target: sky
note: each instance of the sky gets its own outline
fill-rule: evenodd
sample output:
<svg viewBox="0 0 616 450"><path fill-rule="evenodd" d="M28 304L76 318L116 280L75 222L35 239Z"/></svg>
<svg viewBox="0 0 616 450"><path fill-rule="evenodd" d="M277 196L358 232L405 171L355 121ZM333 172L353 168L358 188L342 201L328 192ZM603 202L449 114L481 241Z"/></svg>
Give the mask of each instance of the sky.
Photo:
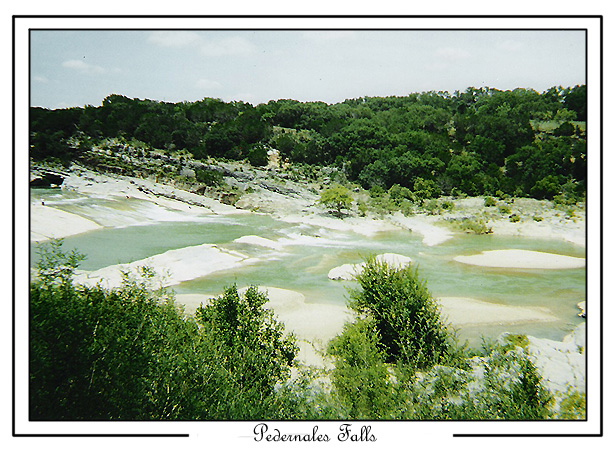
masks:
<svg viewBox="0 0 616 450"><path fill-rule="evenodd" d="M160 29L156 30L30 30L30 70L31 104L52 109L88 105L99 106L104 98L111 94L169 102L196 101L208 97L249 102L254 105L282 98L333 103L366 96L402 96L417 92L466 90L469 86L502 89L529 88L541 92L553 86L572 86L585 83L585 32L576 30L307 30L227 30L213 31Z"/></svg>

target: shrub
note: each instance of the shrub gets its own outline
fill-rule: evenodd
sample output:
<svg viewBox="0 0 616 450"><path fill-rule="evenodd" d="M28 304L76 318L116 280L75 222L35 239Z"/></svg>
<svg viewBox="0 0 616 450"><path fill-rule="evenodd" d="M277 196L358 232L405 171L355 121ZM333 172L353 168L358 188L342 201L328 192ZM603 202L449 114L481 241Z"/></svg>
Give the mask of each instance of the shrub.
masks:
<svg viewBox="0 0 616 450"><path fill-rule="evenodd" d="M547 419L550 415L554 400L550 393L543 386L536 368L531 361L526 351L518 347L498 346L490 351L484 362L484 386L476 403L485 419L527 420ZM506 379L503 374L509 375Z"/></svg>
<svg viewBox="0 0 616 450"><path fill-rule="evenodd" d="M506 341L515 346L525 348L529 345L529 341L527 336L526 335L516 334L508 334L505 338Z"/></svg>
<svg viewBox="0 0 616 450"><path fill-rule="evenodd" d="M533 197L541 199L552 199L556 195L558 195L561 191L561 185L559 177L552 175L548 175L535 183L535 185L530 189L530 193Z"/></svg>
<svg viewBox="0 0 616 450"><path fill-rule="evenodd" d="M396 203L399 206L405 201L415 202L417 198L413 192L409 188L403 187L398 184L394 184L388 191L388 193L392 201Z"/></svg>
<svg viewBox="0 0 616 450"><path fill-rule="evenodd" d="M248 150L247 155L248 160L252 166L265 166L269 163L268 150L264 145L260 144L255 144Z"/></svg>
<svg viewBox="0 0 616 450"><path fill-rule="evenodd" d="M498 209L500 214L504 214L503 215L512 213L511 212L511 210L509 206L505 205L499 205Z"/></svg>
<svg viewBox="0 0 616 450"><path fill-rule="evenodd" d="M359 214L361 217L365 217L368 210L368 207L365 202L361 201L360 200L357 204L357 209L358 207Z"/></svg>
<svg viewBox="0 0 616 450"><path fill-rule="evenodd" d="M220 186L223 182L223 175L219 172L215 170L207 169L195 169L195 176L197 181L205 184L209 186Z"/></svg>
<svg viewBox="0 0 616 450"><path fill-rule="evenodd" d="M417 270L408 265L402 268L396 268L370 257L366 262L363 271L356 277L361 289L351 290L350 308L361 314L366 314L373 319L381 344L384 348L387 362L400 362L410 367L424 368L445 360L453 345L453 337L440 317L440 309L428 290L424 281L420 279Z"/></svg>
<svg viewBox="0 0 616 450"><path fill-rule="evenodd" d="M370 201L370 205L374 213L382 216L382 215L391 213L398 209L398 206L390 199L389 195L385 193L384 195L379 196L375 197L371 197Z"/></svg>
<svg viewBox="0 0 616 450"><path fill-rule="evenodd" d="M377 331L373 322L369 319L359 319L353 323L346 324L342 333L331 341L328 351L335 359L335 366L331 376L336 396L345 419L360 420L388 418L397 405L394 399L393 388L389 380L390 376L385 363L385 356L380 347Z"/></svg>
<svg viewBox="0 0 616 450"><path fill-rule="evenodd" d="M235 287L227 289L223 295L199 310L198 320L185 315L174 305L172 293L162 289L152 289L153 270L139 270L140 279L125 273L122 287L113 290L72 285L71 277L78 258L61 253L60 243L55 243L42 253L37 277L30 285L30 352L29 411L31 420L114 420L275 419L294 415L284 406L290 400L275 390L276 385L286 379L297 349L292 336L283 337L283 327L275 321L271 312L261 308L268 299L251 287L244 296L239 296Z"/></svg>
<svg viewBox="0 0 616 450"><path fill-rule="evenodd" d="M492 197L486 197L484 200L484 206L487 207L492 207L497 205L497 204L496 200Z"/></svg>
<svg viewBox="0 0 616 450"><path fill-rule="evenodd" d="M454 219L452 222L456 227L468 233L473 233L478 235L487 234L491 234L493 231L492 227L489 227L484 219L479 219L465 218L460 220Z"/></svg>
<svg viewBox="0 0 616 450"><path fill-rule="evenodd" d="M586 394L575 391L561 401L559 408L558 419L565 420L586 420Z"/></svg>
<svg viewBox="0 0 616 450"><path fill-rule="evenodd" d="M276 321L271 310L263 308L268 300L265 294L258 292L257 287L251 287L242 295L238 293L236 285L226 289L223 294L197 309L195 315L197 323L207 329L208 341L207 350L216 356L216 381L224 390L219 394L213 394L208 417L222 419L248 419L258 417L257 412L265 412L275 399L275 386L290 374L290 368L297 351L294 335L284 336L284 327Z"/></svg>
<svg viewBox="0 0 616 450"><path fill-rule="evenodd" d="M509 217L509 221L515 223L519 222L522 219L516 214L514 214Z"/></svg>
<svg viewBox="0 0 616 450"><path fill-rule="evenodd" d="M413 187L413 192L415 196L419 199L423 199L434 198L438 197L440 193L438 186L434 180L426 180L420 177L417 177L414 182Z"/></svg>
<svg viewBox="0 0 616 450"><path fill-rule="evenodd" d="M434 215L439 214L440 210L438 202L434 199L428 199L430 200L425 199L423 203L423 207L426 212L431 215Z"/></svg>
<svg viewBox="0 0 616 450"><path fill-rule="evenodd" d="M483 376L475 380L472 371L443 366L436 366L410 386L410 410L403 416L415 420L530 420L547 419L551 417L554 400L550 393L543 386L536 368L525 351L511 344L484 347L484 355L477 360L483 370Z"/></svg>
<svg viewBox="0 0 616 450"><path fill-rule="evenodd" d="M448 211L453 210L455 206L454 202L447 200L440 202L440 208L441 208Z"/></svg>
<svg viewBox="0 0 616 450"><path fill-rule="evenodd" d="M572 219L576 218L576 213L574 208L569 208L565 211L565 215L566 219Z"/></svg>

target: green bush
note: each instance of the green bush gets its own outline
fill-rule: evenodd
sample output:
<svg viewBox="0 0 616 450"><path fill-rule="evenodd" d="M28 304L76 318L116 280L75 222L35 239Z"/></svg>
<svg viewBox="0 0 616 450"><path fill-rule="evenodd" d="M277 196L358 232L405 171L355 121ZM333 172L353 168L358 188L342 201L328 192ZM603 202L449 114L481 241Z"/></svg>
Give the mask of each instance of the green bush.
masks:
<svg viewBox="0 0 616 450"><path fill-rule="evenodd" d="M405 201L416 202L417 198L413 192L409 188L403 187L398 184L394 184L388 191L389 196L393 202L399 206Z"/></svg>
<svg viewBox="0 0 616 450"><path fill-rule="evenodd" d="M212 396L217 399L218 406L209 410L208 417L212 419L254 419L274 405L275 397L275 385L290 376L290 368L298 349L295 344L293 335L284 336L284 327L275 320L273 312L263 307L268 301L267 297L252 286L242 295L238 294L237 287L233 286L226 289L223 294L197 309L195 315L197 323L207 329L208 341L207 350L216 356L217 375L225 377L217 382L228 391Z"/></svg>
<svg viewBox="0 0 616 450"><path fill-rule="evenodd" d="M530 193L533 197L541 199L551 199L555 196L561 193L561 181L559 177L554 175L548 175L535 183L530 190Z"/></svg>
<svg viewBox="0 0 616 450"><path fill-rule="evenodd" d="M392 201L388 194L384 193L383 195L370 198L370 206L373 212L378 215L381 216L385 214L389 214L395 211L399 208L394 201Z"/></svg>
<svg viewBox="0 0 616 450"><path fill-rule="evenodd" d="M195 169L195 176L197 181L205 184L209 186L220 186L223 182L223 175L219 172L215 170L207 169Z"/></svg>
<svg viewBox="0 0 616 450"><path fill-rule="evenodd" d="M413 192L415 196L419 199L424 199L435 198L439 196L440 192L438 186L434 180L426 180L420 177L417 177L414 182L413 187Z"/></svg>
<svg viewBox="0 0 616 450"><path fill-rule="evenodd" d="M519 222L522 219L516 214L514 214L509 217L509 221L515 223Z"/></svg>
<svg viewBox="0 0 616 450"><path fill-rule="evenodd" d="M559 408L558 419L565 420L586 420L586 395L577 391L574 391L561 401Z"/></svg>
<svg viewBox="0 0 616 450"><path fill-rule="evenodd" d="M368 210L368 207L365 202L361 201L358 201L357 206L359 214L361 217L365 217Z"/></svg>
<svg viewBox="0 0 616 450"><path fill-rule="evenodd" d="M252 166L265 166L269 163L268 151L266 147L261 144L255 144L248 150L247 157L248 160Z"/></svg>
<svg viewBox="0 0 616 450"><path fill-rule="evenodd" d="M73 285L71 277L79 258L76 254L61 254L61 243L55 243L42 252L37 276L30 285L30 352L29 411L31 420L114 420L277 419L296 416L285 406L295 401L288 391L276 391L275 386L287 379L296 350L292 335L284 338L282 326L273 319L271 312L261 308L268 299L251 287L243 297L233 287L200 309L197 320L184 314L174 305L172 293L152 287L153 271L146 268L139 271L139 278L125 274L122 286L114 290Z"/></svg>
<svg viewBox="0 0 616 450"><path fill-rule="evenodd" d="M527 352L517 347L497 346L491 350L484 364L484 387L474 405L478 407L480 415L486 418L509 420L530 420L545 419L550 417L554 400L550 393L544 388L536 368L528 356ZM508 380L504 381L504 374L509 374Z"/></svg>
<svg viewBox="0 0 616 450"><path fill-rule="evenodd" d="M352 323L346 324L342 333L331 341L328 350L335 359L335 367L331 375L336 397L340 406L342 415L345 419L358 420L370 420L389 418L396 407L393 387L390 381L390 377L374 323L369 319L359 319Z"/></svg>
<svg viewBox="0 0 616 450"><path fill-rule="evenodd" d="M498 209L500 214L504 214L503 215L512 213L511 212L511 210L509 206L507 205L499 205Z"/></svg>
<svg viewBox="0 0 616 450"><path fill-rule="evenodd" d="M455 206L454 202L447 200L445 200L440 203L440 208L444 210L449 211L453 210Z"/></svg>
<svg viewBox="0 0 616 450"><path fill-rule="evenodd" d="M436 199L425 199L423 202L423 209L430 215L435 215L440 213L440 206Z"/></svg>
<svg viewBox="0 0 616 450"><path fill-rule="evenodd" d="M497 205L497 204L496 200L492 197L486 197L484 200L484 206L487 207L493 207Z"/></svg>
<svg viewBox="0 0 616 450"><path fill-rule="evenodd" d="M536 420L552 418L554 399L542 384L536 368L525 351L511 344L506 345L491 345L484 347L483 354L478 361L482 369L482 377L477 380L470 369L441 366L436 366L421 377L409 387L408 410L403 416L408 419L419 420Z"/></svg>
<svg viewBox="0 0 616 450"><path fill-rule="evenodd" d="M491 234L493 231L492 227L489 227L484 219L468 218L460 219L455 219L450 222L454 224L456 228L458 228L468 233L473 233L479 235L487 234Z"/></svg>
<svg viewBox="0 0 616 450"><path fill-rule="evenodd" d="M350 308L358 313L373 318L380 342L384 349L387 362L399 362L411 367L423 368L444 361L453 347L454 342L453 337L441 318L439 307L428 290L425 281L420 279L417 270L408 265L402 268L396 268L370 257L366 262L363 270L357 277L360 288L350 291Z"/></svg>

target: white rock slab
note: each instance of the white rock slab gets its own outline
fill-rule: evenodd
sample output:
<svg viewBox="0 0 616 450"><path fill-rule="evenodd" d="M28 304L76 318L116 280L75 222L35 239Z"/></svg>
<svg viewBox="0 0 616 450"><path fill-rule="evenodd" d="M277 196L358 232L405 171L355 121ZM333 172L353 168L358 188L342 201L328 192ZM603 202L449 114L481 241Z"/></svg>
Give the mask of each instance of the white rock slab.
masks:
<svg viewBox="0 0 616 450"><path fill-rule="evenodd" d="M542 269L566 269L581 268L585 267L586 262L584 258L573 257L564 255L525 250L509 249L504 250L499 250L485 251L479 254L467 256L455 256L454 260L461 263L478 266L500 268Z"/></svg>

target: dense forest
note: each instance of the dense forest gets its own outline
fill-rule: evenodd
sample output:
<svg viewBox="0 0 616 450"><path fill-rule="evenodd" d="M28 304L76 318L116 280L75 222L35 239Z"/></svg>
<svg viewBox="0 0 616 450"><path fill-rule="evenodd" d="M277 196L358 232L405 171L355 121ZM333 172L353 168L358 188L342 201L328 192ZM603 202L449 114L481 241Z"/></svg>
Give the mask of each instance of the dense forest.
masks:
<svg viewBox="0 0 616 450"><path fill-rule="evenodd" d="M429 192L430 196L449 195L496 195L501 192L509 195L551 199L554 195L563 195L575 201L584 199L586 183L586 85L571 88L553 87L542 93L527 89L504 91L488 88L469 88L463 92L428 92L399 96L350 99L340 103L306 102L284 99L257 105L209 98L194 102L170 103L111 95L104 99L101 106L52 110L34 107L30 111L31 140L30 156L34 162L51 161L66 164L80 159L94 145L104 138L124 138L164 152L186 151L198 160L214 159L245 160L256 166L266 164L268 150L275 149L290 163L335 167L349 179L365 188L389 189L393 186Z"/></svg>

